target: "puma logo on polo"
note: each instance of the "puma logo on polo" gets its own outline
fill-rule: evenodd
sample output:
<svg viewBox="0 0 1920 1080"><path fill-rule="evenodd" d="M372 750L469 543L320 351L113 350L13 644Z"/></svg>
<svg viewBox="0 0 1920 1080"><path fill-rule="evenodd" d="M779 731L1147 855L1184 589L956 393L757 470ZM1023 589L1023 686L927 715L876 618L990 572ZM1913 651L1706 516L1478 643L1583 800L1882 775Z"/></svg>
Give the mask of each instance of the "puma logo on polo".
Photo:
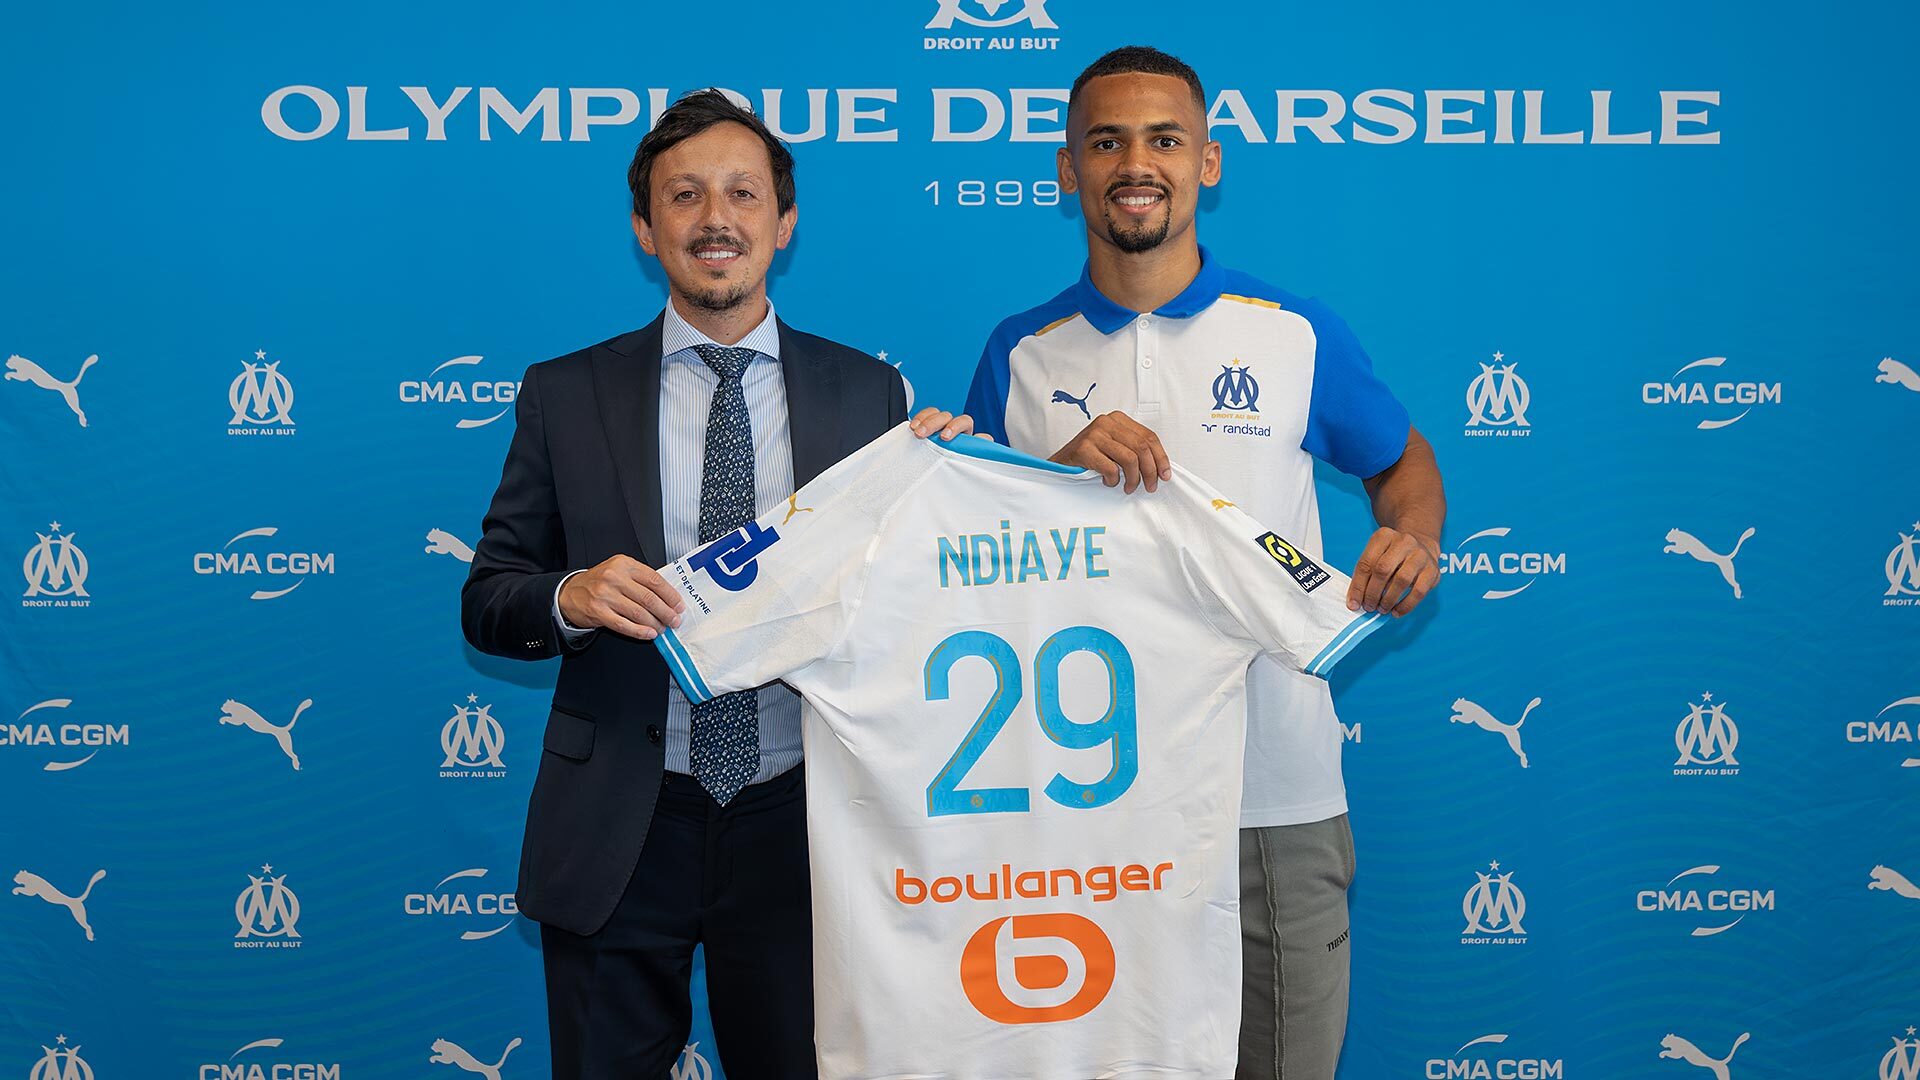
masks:
<svg viewBox="0 0 1920 1080"><path fill-rule="evenodd" d="M1053 393L1049 403L1060 403L1073 405L1080 409L1085 417L1090 421L1091 415L1087 405L1087 401L1093 389L1097 386L1097 382L1090 385L1085 393L1077 398L1063 389L1056 389Z"/></svg>

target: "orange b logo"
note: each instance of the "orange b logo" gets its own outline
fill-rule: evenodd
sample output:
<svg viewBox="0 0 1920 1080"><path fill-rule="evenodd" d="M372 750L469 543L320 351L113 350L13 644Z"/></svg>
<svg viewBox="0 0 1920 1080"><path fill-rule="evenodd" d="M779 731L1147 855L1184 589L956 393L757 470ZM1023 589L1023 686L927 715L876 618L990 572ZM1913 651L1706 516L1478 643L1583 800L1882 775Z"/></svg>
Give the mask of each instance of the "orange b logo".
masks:
<svg viewBox="0 0 1920 1080"><path fill-rule="evenodd" d="M1095 922L1074 913L1053 913L1009 916L991 920L972 935L963 952L960 965L962 987L970 1003L986 1018L1002 1024L1042 1023L1069 1020L1083 1016L1100 1004L1112 987L1115 975L1115 954L1109 938ZM1010 924L1011 940L1056 939L1075 949L1084 967L1080 988L1065 1002L1044 1006L1024 1005L1012 1001L1001 984L999 939L1002 927ZM1012 956L1012 978L1018 986L1030 991L1054 990L1064 985L1073 971L1068 957L1052 952Z"/></svg>

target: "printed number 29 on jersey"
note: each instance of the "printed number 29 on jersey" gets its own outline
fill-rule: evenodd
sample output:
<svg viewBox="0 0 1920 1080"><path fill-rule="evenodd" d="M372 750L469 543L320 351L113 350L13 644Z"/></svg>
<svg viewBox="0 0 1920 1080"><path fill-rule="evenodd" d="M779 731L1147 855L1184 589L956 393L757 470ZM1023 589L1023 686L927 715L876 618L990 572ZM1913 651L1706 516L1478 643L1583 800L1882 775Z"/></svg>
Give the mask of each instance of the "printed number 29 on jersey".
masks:
<svg viewBox="0 0 1920 1080"><path fill-rule="evenodd" d="M1042 732L1056 744L1071 750L1090 750L1106 744L1110 749L1110 766L1105 776L1089 785L1057 773L1046 785L1043 794L1060 805L1073 808L1096 808L1113 802L1133 784L1139 770L1134 667L1129 651L1109 631L1085 625L1062 629L1043 642L1034 658L1035 710ZM1029 811L1031 792L1027 787L961 788L961 782L1005 726L1024 697L1023 660L1005 639L986 631L968 629L945 638L931 652L925 664L925 696L928 701L948 701L950 672L962 660L978 657L990 665L995 675L994 689L974 724L927 789L928 816ZM1064 715L1058 675L1063 661L1074 652L1088 652L1105 664L1110 692L1105 715L1083 724Z"/></svg>

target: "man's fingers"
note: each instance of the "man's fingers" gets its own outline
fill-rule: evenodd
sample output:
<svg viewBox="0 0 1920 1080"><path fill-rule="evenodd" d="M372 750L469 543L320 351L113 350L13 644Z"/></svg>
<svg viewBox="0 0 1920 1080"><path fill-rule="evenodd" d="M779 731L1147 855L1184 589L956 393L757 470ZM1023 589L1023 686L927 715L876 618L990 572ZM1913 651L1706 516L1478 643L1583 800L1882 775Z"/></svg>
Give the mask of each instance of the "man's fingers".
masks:
<svg viewBox="0 0 1920 1080"><path fill-rule="evenodd" d="M1116 419L1129 434L1129 440L1138 450L1152 458L1148 472L1162 480L1171 478L1171 463L1162 443L1154 431L1123 413L1112 413Z"/></svg>
<svg viewBox="0 0 1920 1080"><path fill-rule="evenodd" d="M1355 565L1348 593L1348 606L1350 610L1360 610L1365 604L1366 596L1372 585L1374 576L1378 573L1390 542L1385 530L1378 530L1368 541Z"/></svg>
<svg viewBox="0 0 1920 1080"><path fill-rule="evenodd" d="M663 582L659 582L660 588L656 588L653 581L636 576L617 580L618 593L608 598L609 605L629 618L640 622L642 614L662 626L677 626L680 621L676 598Z"/></svg>
<svg viewBox="0 0 1920 1080"><path fill-rule="evenodd" d="M1154 455L1151 443L1140 447L1135 453L1147 492L1155 492L1161 479L1159 463Z"/></svg>
<svg viewBox="0 0 1920 1080"><path fill-rule="evenodd" d="M1420 570L1419 557L1411 545L1407 545L1405 550L1395 550L1394 555L1398 560L1391 574L1380 574L1381 582L1380 590L1374 597L1373 609L1377 611L1390 610L1396 607L1401 599L1417 580Z"/></svg>
<svg viewBox="0 0 1920 1080"><path fill-rule="evenodd" d="M1142 478L1139 456L1130 446L1123 441L1109 434L1102 440L1101 450L1125 474L1125 483L1123 489L1126 493L1131 493L1140 485Z"/></svg>
<svg viewBox="0 0 1920 1080"><path fill-rule="evenodd" d="M1439 574L1436 566L1429 564L1419 571L1411 589L1394 608L1392 614L1396 617L1404 616L1412 611L1424 598L1437 582Z"/></svg>
<svg viewBox="0 0 1920 1080"><path fill-rule="evenodd" d="M616 614L608 613L601 624L605 628L629 637L644 641L650 641L658 636L658 631L651 627L633 621Z"/></svg>

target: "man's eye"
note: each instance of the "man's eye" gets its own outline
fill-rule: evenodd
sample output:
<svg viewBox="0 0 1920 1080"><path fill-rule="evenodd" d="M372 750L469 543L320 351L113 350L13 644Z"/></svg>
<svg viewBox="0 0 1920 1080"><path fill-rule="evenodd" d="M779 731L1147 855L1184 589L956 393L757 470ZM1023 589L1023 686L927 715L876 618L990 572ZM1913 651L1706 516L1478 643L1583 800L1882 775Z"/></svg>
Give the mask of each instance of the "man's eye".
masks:
<svg viewBox="0 0 1920 1080"><path fill-rule="evenodd" d="M1180 144L1177 138L1169 136L1163 136L1156 140L1157 145L1162 149L1172 149L1177 148Z"/></svg>
<svg viewBox="0 0 1920 1080"><path fill-rule="evenodd" d="M1118 145L1117 140L1107 139L1097 140L1093 147L1098 150L1109 150L1116 149Z"/></svg>
<svg viewBox="0 0 1920 1080"><path fill-rule="evenodd" d="M735 193L738 197L750 199L755 197L754 193L747 189L738 189Z"/></svg>
<svg viewBox="0 0 1920 1080"><path fill-rule="evenodd" d="M676 193L672 196L675 201L687 201L694 197L694 193L689 190L684 190Z"/></svg>

